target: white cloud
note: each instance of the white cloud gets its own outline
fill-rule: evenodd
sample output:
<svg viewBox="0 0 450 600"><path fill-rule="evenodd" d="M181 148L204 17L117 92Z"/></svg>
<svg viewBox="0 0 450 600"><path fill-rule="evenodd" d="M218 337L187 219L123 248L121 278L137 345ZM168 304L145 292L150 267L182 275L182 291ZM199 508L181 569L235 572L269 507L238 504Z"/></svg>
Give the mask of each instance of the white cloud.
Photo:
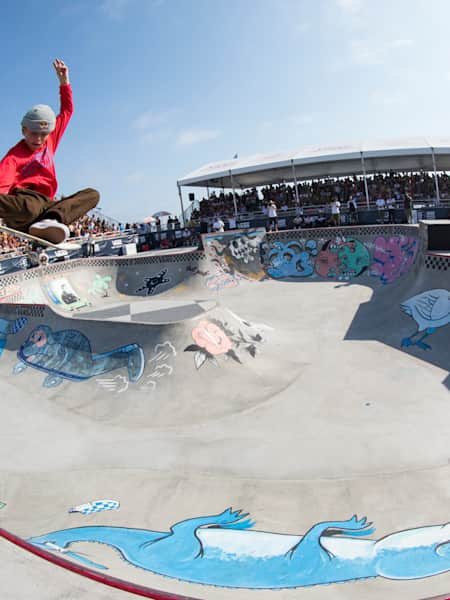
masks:
<svg viewBox="0 0 450 600"><path fill-rule="evenodd" d="M216 130L200 129L193 129L189 130L185 130L179 134L176 141L177 145L192 145L198 143L208 141L217 138L221 132Z"/></svg>

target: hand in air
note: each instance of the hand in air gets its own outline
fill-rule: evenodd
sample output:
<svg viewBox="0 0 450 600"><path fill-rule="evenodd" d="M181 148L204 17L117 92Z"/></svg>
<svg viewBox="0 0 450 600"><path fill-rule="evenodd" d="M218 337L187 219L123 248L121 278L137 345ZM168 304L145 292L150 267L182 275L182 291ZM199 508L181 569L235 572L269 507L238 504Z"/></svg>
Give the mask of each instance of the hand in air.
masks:
<svg viewBox="0 0 450 600"><path fill-rule="evenodd" d="M69 70L68 66L64 62L64 61L59 59L55 59L52 63L55 69L60 85L69 84Z"/></svg>

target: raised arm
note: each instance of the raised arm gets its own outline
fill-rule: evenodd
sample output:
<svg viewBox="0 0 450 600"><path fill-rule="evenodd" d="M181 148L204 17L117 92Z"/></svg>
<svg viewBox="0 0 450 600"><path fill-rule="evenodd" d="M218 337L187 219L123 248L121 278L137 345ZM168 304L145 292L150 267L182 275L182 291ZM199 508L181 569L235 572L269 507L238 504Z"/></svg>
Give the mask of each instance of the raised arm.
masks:
<svg viewBox="0 0 450 600"><path fill-rule="evenodd" d="M69 69L67 65L63 61L59 59L55 59L52 63L59 81L60 85L65 85L70 83L69 78Z"/></svg>
<svg viewBox="0 0 450 600"><path fill-rule="evenodd" d="M73 113L73 104L72 91L69 79L69 68L62 60L58 59L52 62L60 85L60 111L57 117L55 129L50 135L51 135L54 151L58 146L61 138L66 128Z"/></svg>

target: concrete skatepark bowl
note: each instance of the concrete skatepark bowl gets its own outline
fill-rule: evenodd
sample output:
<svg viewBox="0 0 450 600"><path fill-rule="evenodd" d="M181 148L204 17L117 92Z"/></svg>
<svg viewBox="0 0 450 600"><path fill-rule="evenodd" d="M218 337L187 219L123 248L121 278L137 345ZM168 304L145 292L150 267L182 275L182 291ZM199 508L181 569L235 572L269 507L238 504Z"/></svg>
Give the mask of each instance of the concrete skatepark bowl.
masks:
<svg viewBox="0 0 450 600"><path fill-rule="evenodd" d="M450 591L450 396L450 257L428 253L419 226L373 226L266 233L262 229L203 235L204 251L185 250L127 258L78 259L0 277L0 353L2 413L0 496L2 599L87 598L96 600L127 597L223 599L250 598L316 599L445 597Z"/></svg>

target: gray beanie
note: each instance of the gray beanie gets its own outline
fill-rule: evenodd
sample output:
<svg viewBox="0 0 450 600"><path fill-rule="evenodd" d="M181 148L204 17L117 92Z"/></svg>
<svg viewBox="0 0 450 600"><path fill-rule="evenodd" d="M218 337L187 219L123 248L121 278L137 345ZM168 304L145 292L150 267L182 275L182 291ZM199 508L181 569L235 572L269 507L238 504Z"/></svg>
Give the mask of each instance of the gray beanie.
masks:
<svg viewBox="0 0 450 600"><path fill-rule="evenodd" d="M50 106L40 104L34 106L26 112L22 120L21 125L32 131L38 131L45 134L53 131L55 127L56 115Z"/></svg>

